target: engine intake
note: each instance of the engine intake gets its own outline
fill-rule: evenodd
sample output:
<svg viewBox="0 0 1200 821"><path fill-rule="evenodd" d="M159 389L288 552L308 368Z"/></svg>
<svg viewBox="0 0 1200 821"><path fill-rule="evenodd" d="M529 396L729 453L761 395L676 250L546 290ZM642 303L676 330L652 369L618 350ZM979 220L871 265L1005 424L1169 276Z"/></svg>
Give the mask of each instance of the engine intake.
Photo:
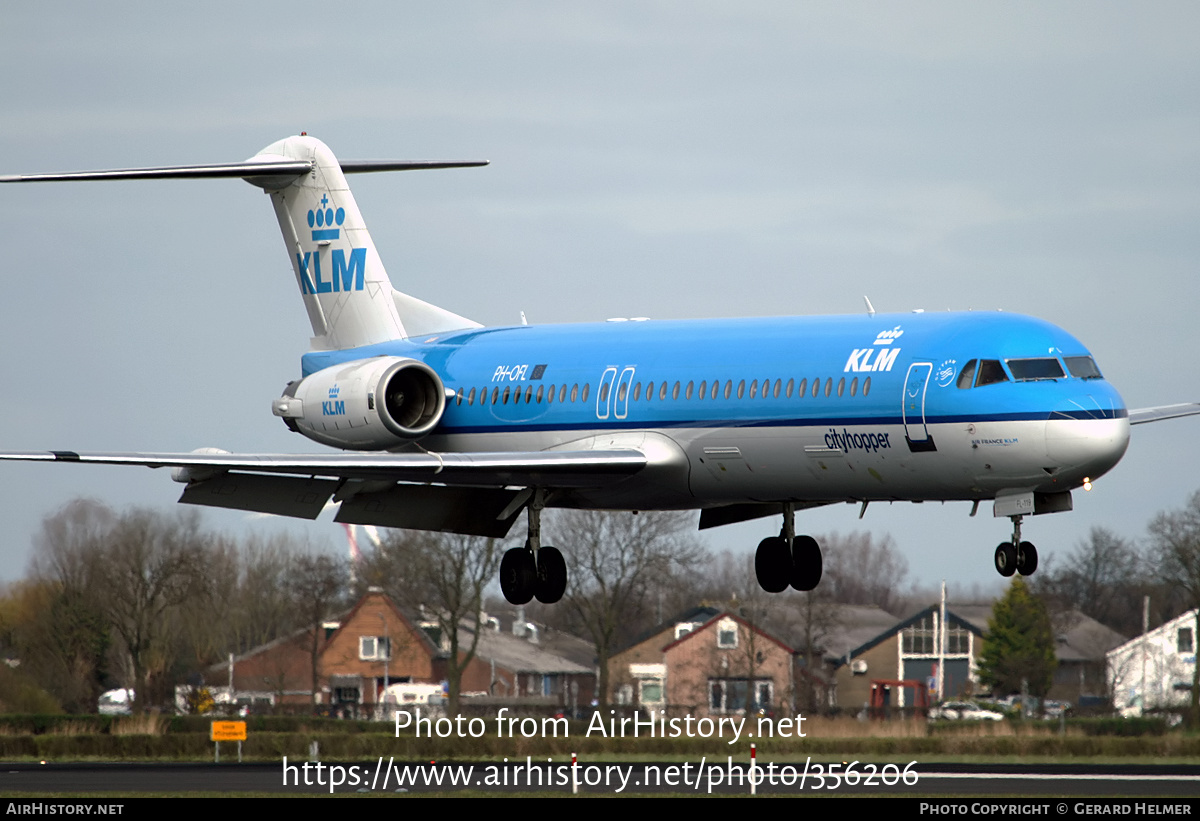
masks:
<svg viewBox="0 0 1200 821"><path fill-rule="evenodd" d="M385 450L416 440L433 430L440 421L445 409L446 397L442 380L430 367L416 360L396 357L377 357L331 367L289 384L282 397L273 403L273 413L283 418L289 428L323 444L354 450Z"/></svg>

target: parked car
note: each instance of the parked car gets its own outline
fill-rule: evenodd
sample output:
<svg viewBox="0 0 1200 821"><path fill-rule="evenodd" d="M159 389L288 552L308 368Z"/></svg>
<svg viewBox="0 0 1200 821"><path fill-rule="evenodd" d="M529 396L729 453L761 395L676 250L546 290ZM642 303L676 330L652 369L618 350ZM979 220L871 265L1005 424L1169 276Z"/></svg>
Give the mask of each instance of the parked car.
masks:
<svg viewBox="0 0 1200 821"><path fill-rule="evenodd" d="M120 688L104 692L98 699L98 712L102 715L130 715L134 698L134 690L126 688Z"/></svg>
<svg viewBox="0 0 1200 821"><path fill-rule="evenodd" d="M945 702L929 711L929 718L934 719L965 720L991 720L998 721L1004 718L1003 714L983 708L973 702L955 701L953 702Z"/></svg>

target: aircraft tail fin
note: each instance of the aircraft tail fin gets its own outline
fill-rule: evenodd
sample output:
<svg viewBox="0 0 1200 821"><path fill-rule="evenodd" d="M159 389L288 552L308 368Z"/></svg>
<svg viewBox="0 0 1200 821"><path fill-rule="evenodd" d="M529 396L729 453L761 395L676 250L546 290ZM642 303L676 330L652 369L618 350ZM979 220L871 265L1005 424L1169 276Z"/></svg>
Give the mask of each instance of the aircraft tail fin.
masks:
<svg viewBox="0 0 1200 821"><path fill-rule="evenodd" d="M350 173L482 166L487 161L403 161L379 160L339 162L327 146L313 137L298 135L273 143L245 162L30 175L0 176L0 182L30 182L175 178L242 178L269 193L313 331L313 350L346 349L417 335L480 327L478 323L395 290L380 259L344 176Z"/></svg>

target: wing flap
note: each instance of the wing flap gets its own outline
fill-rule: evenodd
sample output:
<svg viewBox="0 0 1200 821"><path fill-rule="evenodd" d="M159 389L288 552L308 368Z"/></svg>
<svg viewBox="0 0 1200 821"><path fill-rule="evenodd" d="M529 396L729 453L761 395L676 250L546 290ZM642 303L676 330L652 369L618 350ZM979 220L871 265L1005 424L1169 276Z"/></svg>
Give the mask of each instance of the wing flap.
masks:
<svg viewBox="0 0 1200 821"><path fill-rule="evenodd" d="M337 480L238 473L225 473L203 481L189 483L179 500L181 503L248 511L315 520L339 485Z"/></svg>
<svg viewBox="0 0 1200 821"><path fill-rule="evenodd" d="M342 502L334 521L351 524L369 524L379 526L501 538L507 535L523 506L512 504L521 491L495 488L462 488L433 485L410 485L398 485L383 491L359 492Z"/></svg>

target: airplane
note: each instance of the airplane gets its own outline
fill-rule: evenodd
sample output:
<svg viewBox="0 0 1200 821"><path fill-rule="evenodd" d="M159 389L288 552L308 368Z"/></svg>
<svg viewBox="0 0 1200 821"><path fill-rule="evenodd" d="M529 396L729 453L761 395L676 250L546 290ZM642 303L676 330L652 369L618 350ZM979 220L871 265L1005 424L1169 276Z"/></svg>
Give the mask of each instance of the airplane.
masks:
<svg viewBox="0 0 1200 821"><path fill-rule="evenodd" d="M482 166L486 161L339 161L323 142L303 133L273 143L245 162L0 177L3 183L170 178L241 178L269 194L314 334L297 378L289 383L271 410L290 430L340 451L311 454L234 454L212 447L188 453L4 452L0 459L168 467L184 488L180 502L314 519L332 498L338 522L503 537L524 510L528 538L502 556L499 584L509 603L556 602L565 594L568 573L562 552L541 542L541 513L546 507L642 511L700 509L700 529L764 517L782 517L781 535L761 540L755 555L757 581L768 592L815 589L822 575L822 551L814 538L795 532L795 512L836 503L949 501L992 502L994 516L1012 520L1012 536L996 546L993 563L1002 576L1031 575L1039 565L1036 547L1021 537L1024 517L1072 509L1072 490L1085 488L1116 465L1128 447L1131 425L1200 413L1200 402L1129 411L1082 342L1047 321L1001 311L877 314L869 302L863 315L655 321L639 318L580 324L487 327L393 288L346 181L346 174L382 171Z"/></svg>

